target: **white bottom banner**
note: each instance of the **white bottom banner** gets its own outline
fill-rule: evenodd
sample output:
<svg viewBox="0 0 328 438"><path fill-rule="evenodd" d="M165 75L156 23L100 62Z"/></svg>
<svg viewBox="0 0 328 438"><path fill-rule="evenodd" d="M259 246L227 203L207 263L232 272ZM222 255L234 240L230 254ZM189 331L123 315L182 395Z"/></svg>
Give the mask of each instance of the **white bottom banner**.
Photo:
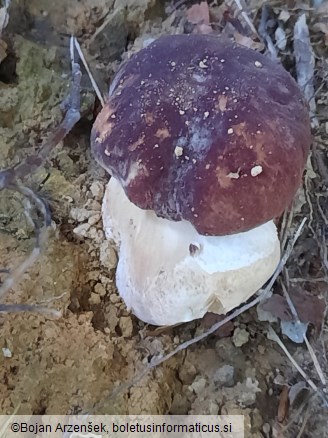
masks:
<svg viewBox="0 0 328 438"><path fill-rule="evenodd" d="M30 438L38 436L44 438L91 438L110 437L125 438L129 437L140 438L150 437L155 438L180 438L184 437L193 438L212 438L216 437L229 438L244 438L244 417L240 415L217 416L213 415L185 416L177 415L154 416L146 415L110 415L106 416L100 415L56 416L55 415L31 416L16 415L8 416L0 415L0 438Z"/></svg>

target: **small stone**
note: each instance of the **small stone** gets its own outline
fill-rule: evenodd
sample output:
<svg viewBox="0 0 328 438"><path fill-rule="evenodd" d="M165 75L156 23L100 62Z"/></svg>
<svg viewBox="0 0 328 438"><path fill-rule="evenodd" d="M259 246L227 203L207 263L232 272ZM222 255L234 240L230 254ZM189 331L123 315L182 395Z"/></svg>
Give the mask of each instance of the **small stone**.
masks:
<svg viewBox="0 0 328 438"><path fill-rule="evenodd" d="M104 193L104 185L99 181L95 181L91 184L90 189L90 190L95 199L99 201L100 200L102 200Z"/></svg>
<svg viewBox="0 0 328 438"><path fill-rule="evenodd" d="M117 264L117 255L113 245L110 241L106 240L101 243L100 248L100 262L102 266L109 270L116 268Z"/></svg>
<svg viewBox="0 0 328 438"><path fill-rule="evenodd" d="M197 373L197 371L194 365L189 361L185 361L184 365L180 368L179 373L179 378L183 384L190 385L191 385L194 380Z"/></svg>
<svg viewBox="0 0 328 438"><path fill-rule="evenodd" d="M234 386L234 373L235 371L233 366L229 365L224 365L217 370L213 376L213 382L218 383L223 386L230 387Z"/></svg>
<svg viewBox="0 0 328 438"><path fill-rule="evenodd" d="M101 297L96 293L92 292L89 298L89 300L88 300L90 305L96 305L101 303Z"/></svg>
<svg viewBox="0 0 328 438"><path fill-rule="evenodd" d="M98 213L94 215L89 217L88 222L91 226L92 226L99 222L101 218L101 214L99 213Z"/></svg>
<svg viewBox="0 0 328 438"><path fill-rule="evenodd" d="M121 317L119 322L119 326L122 332L122 336L125 337L131 337L133 333L133 325L131 317L127 316L128 317Z"/></svg>
<svg viewBox="0 0 328 438"><path fill-rule="evenodd" d="M98 244L102 243L105 237L103 231L94 227L91 227L87 235L87 237L88 237L93 240ZM87 224L85 225L89 225L89 226L91 225Z"/></svg>
<svg viewBox="0 0 328 438"><path fill-rule="evenodd" d="M12 353L10 349L8 348L2 348L2 351L5 358L10 358L12 357Z"/></svg>
<svg viewBox="0 0 328 438"><path fill-rule="evenodd" d="M269 435L270 431L271 431L271 427L269 423L264 423L262 427L263 432L267 435Z"/></svg>
<svg viewBox="0 0 328 438"><path fill-rule="evenodd" d="M111 303L116 304L121 302L121 300L119 296L115 294L111 294L110 297L110 299Z"/></svg>
<svg viewBox="0 0 328 438"><path fill-rule="evenodd" d="M89 209L94 211L94 213L97 212L101 211L101 204L97 201L93 199L88 199L85 205L85 208Z"/></svg>
<svg viewBox="0 0 328 438"><path fill-rule="evenodd" d="M96 294L100 295L102 297L106 295L106 290L104 286L100 283L97 283L95 286L94 290Z"/></svg>
<svg viewBox="0 0 328 438"><path fill-rule="evenodd" d="M233 336L232 340L234 344L236 347L240 347L248 342L249 338L249 333L244 329L236 328L233 334Z"/></svg>
<svg viewBox="0 0 328 438"><path fill-rule="evenodd" d="M206 384L207 383L205 378L200 377L196 377L196 378L192 384L191 383L190 387L198 396L205 388Z"/></svg>
<svg viewBox="0 0 328 438"><path fill-rule="evenodd" d="M93 215L93 212L88 210L84 208L72 208L70 212L70 214L71 218L78 222L82 222L86 221L89 217Z"/></svg>
<svg viewBox="0 0 328 438"><path fill-rule="evenodd" d="M90 226L88 223L85 223L81 224L73 229L73 233L79 236L86 237L90 228Z"/></svg>
<svg viewBox="0 0 328 438"><path fill-rule="evenodd" d="M90 280L98 280L98 279L100 275L100 271L98 270L92 270L94 271L89 271L87 274L87 279Z"/></svg>

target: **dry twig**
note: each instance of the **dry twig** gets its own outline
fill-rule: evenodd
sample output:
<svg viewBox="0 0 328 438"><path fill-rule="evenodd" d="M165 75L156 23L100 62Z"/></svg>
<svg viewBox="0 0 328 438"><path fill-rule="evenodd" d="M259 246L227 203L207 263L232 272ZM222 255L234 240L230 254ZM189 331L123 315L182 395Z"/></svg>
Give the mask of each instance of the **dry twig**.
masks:
<svg viewBox="0 0 328 438"><path fill-rule="evenodd" d="M250 19L244 8L242 4L242 0L234 0L234 1L244 20L247 24L252 32L255 36L258 36L258 33L254 25Z"/></svg>
<svg viewBox="0 0 328 438"><path fill-rule="evenodd" d="M316 116L316 104L314 96L315 96L313 79L314 77L314 68L315 64L314 59L314 54L310 40L309 31L306 21L306 15L302 14L295 23L294 32L294 50L296 65L297 81L304 94L309 104L310 110L310 116L314 127L318 126L318 120Z"/></svg>
<svg viewBox="0 0 328 438"><path fill-rule="evenodd" d="M72 74L72 86L69 100L66 103L68 109L62 122L47 139L44 140L39 151L33 155L29 156L21 163L16 166L0 171L0 190L7 189L20 193L25 198L25 215L34 228L36 239L35 247L22 263L14 269L8 272L8 276L4 281L0 288L0 299L4 297L6 294L29 268L35 263L41 252L41 248L47 237L47 231L51 223L51 215L47 204L42 198L29 188L23 185L22 180L43 166L51 151L71 130L80 118L80 85L81 73L79 64L75 62L74 53L75 38L71 36L70 47ZM46 313L44 308L25 305L1 305L1 312L5 312L6 307L8 311L20 311L33 310L39 312ZM33 205L39 215L41 215L43 222L41 228L32 217L30 211Z"/></svg>
<svg viewBox="0 0 328 438"><path fill-rule="evenodd" d="M271 326L269 326L268 334L270 339L278 343L278 344L284 352L290 361L297 370L312 389L320 396L324 403L327 408L328 406L328 400L326 396L322 391L322 390L317 387L313 381L309 378L305 372L298 364L291 355L286 347Z"/></svg>

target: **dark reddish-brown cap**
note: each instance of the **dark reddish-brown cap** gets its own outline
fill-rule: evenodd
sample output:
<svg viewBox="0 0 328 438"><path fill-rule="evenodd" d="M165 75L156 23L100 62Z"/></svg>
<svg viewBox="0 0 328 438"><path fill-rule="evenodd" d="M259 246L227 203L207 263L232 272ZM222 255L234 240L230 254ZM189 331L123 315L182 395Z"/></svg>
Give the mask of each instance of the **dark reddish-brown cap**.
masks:
<svg viewBox="0 0 328 438"><path fill-rule="evenodd" d="M129 199L140 208L154 210L157 216L177 221L183 219L191 222L200 234L223 235L245 231L260 225L280 215L290 203L300 183L311 141L310 123L307 106L295 81L282 67L259 53L213 35L176 35L163 36L135 55L119 70L111 88L109 101L98 116L93 127L91 139L93 151L97 159L122 185Z"/></svg>

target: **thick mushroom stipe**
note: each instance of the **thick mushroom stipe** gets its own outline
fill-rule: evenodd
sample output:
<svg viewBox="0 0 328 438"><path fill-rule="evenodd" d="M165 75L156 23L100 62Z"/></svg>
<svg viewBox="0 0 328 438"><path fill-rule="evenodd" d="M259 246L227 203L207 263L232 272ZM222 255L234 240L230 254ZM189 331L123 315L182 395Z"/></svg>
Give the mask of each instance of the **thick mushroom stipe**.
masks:
<svg viewBox="0 0 328 438"><path fill-rule="evenodd" d="M200 234L219 236L243 232L263 224L280 215L288 206L300 184L311 140L310 126L307 106L295 81L281 66L259 53L213 35L175 35L163 36L135 55L120 69L112 85L109 100L97 118L92 131L92 147L96 157L103 167L119 180L128 198L140 208L154 211L157 216L175 221L188 220Z"/></svg>
<svg viewBox="0 0 328 438"><path fill-rule="evenodd" d="M111 178L107 187L103 203L103 217L104 227L107 238L115 241L119 249L119 260L116 275L117 287L128 308L141 320L156 325L171 325L200 318L208 311L224 314L248 299L253 294L271 277L279 261L280 248L276 227L272 221L250 231L232 235L216 237L200 235L191 224L186 221L175 222L157 217L153 211L143 210L130 202L120 184L115 178Z"/></svg>

